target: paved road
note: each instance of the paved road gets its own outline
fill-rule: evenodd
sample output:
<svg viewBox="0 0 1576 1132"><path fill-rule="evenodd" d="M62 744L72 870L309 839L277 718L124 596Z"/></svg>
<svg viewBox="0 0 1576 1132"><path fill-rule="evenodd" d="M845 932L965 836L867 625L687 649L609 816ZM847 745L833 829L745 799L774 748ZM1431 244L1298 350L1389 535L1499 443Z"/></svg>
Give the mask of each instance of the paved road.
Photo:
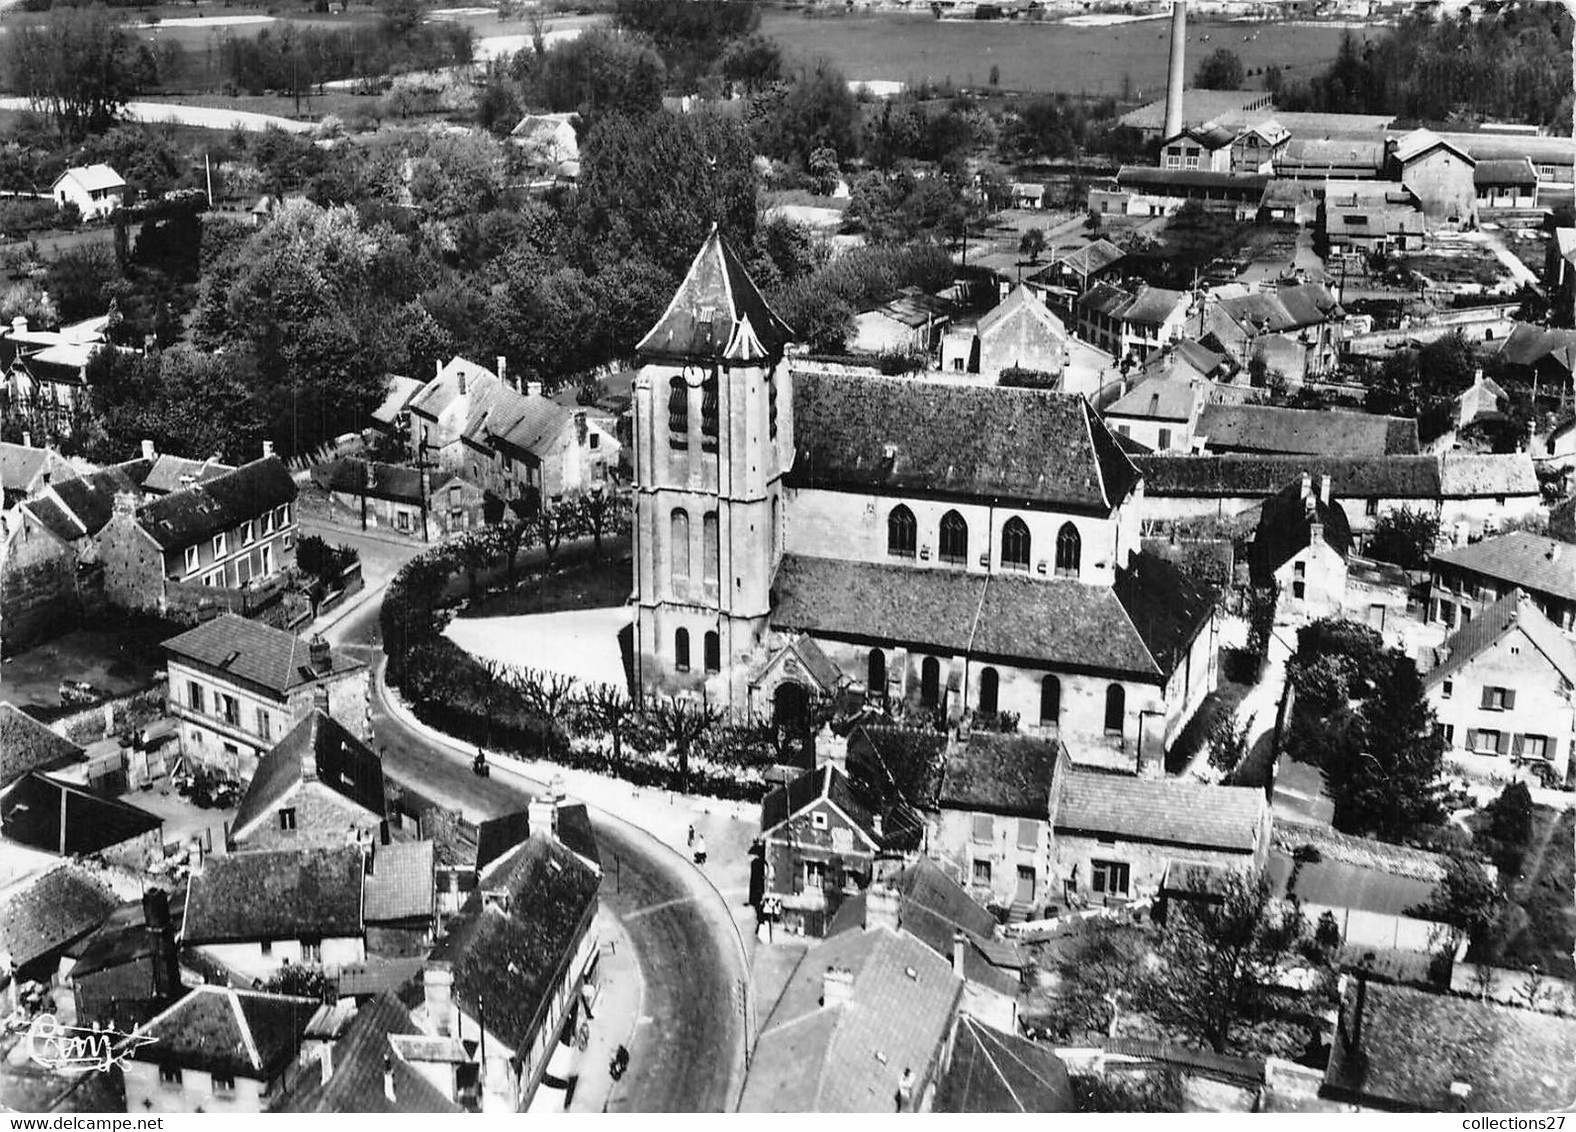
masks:
<svg viewBox="0 0 1576 1132"><path fill-rule="evenodd" d="M738 996L747 979L727 914L699 874L671 850L628 824L593 812L605 873L601 899L617 914L634 941L645 985L644 1014L632 1043L630 1068L609 1106L631 1112L721 1112L732 1108L735 1071L743 1050L743 1016ZM397 721L375 694L371 718L389 776L473 817L494 816L522 808L530 796L508 774L476 779L463 755L433 745ZM373 664L382 658L377 619L379 601L373 600L352 612L330 630L329 638Z"/></svg>

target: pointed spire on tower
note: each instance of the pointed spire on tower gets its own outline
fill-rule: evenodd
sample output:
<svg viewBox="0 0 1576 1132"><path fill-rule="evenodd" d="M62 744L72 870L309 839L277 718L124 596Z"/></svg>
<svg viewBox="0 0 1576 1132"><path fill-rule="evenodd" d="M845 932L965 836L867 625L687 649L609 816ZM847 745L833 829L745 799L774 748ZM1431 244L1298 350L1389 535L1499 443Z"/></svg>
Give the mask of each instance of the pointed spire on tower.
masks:
<svg viewBox="0 0 1576 1132"><path fill-rule="evenodd" d="M769 307L735 253L724 241L715 223L662 317L636 348L645 358L687 361L706 359L735 362L779 358L783 348L793 337L793 330Z"/></svg>

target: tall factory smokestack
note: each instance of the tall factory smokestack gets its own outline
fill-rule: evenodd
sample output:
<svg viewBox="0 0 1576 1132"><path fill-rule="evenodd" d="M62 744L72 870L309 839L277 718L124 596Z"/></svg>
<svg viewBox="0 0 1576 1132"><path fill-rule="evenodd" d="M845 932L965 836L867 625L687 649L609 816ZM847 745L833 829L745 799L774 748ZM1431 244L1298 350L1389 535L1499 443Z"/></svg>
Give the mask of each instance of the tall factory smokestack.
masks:
<svg viewBox="0 0 1576 1132"><path fill-rule="evenodd" d="M1167 92L1163 138L1170 138L1180 133L1183 127L1183 94L1185 78L1186 0L1174 0L1172 7L1172 17Z"/></svg>

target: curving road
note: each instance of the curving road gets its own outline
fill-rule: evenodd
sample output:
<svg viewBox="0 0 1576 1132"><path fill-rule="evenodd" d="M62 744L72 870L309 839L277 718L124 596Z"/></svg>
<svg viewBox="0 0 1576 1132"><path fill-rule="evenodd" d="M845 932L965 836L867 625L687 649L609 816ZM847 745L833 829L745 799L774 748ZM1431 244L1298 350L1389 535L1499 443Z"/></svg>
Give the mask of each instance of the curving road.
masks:
<svg viewBox="0 0 1576 1132"><path fill-rule="evenodd" d="M737 996L748 981L727 911L697 871L677 853L631 825L595 810L591 811L605 870L600 899L617 915L634 942L644 982L644 1014L636 1026L629 1069L610 1101L610 1109L635 1112L718 1112L732 1110L741 1077L744 1042L742 1008ZM500 772L485 780L472 775L467 755L433 743L391 714L375 683L371 718L389 776L474 818L495 816L523 808L530 796L518 777ZM380 593L337 623L327 635L346 650L375 665L383 660L378 622Z"/></svg>

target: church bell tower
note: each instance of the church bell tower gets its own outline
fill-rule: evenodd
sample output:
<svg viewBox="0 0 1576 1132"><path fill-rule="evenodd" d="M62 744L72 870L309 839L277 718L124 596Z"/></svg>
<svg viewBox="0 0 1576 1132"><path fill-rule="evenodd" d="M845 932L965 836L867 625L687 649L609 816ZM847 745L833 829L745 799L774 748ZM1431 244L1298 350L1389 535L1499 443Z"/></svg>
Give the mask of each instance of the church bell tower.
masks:
<svg viewBox="0 0 1576 1132"><path fill-rule="evenodd" d="M637 686L646 693L703 692L718 707L744 708L744 661L762 638L770 615L770 585L784 545L781 479L793 460L792 394L782 356L792 331L767 305L737 258L714 227L659 322L637 346L641 367L634 385L635 508L634 527L635 672Z"/></svg>

